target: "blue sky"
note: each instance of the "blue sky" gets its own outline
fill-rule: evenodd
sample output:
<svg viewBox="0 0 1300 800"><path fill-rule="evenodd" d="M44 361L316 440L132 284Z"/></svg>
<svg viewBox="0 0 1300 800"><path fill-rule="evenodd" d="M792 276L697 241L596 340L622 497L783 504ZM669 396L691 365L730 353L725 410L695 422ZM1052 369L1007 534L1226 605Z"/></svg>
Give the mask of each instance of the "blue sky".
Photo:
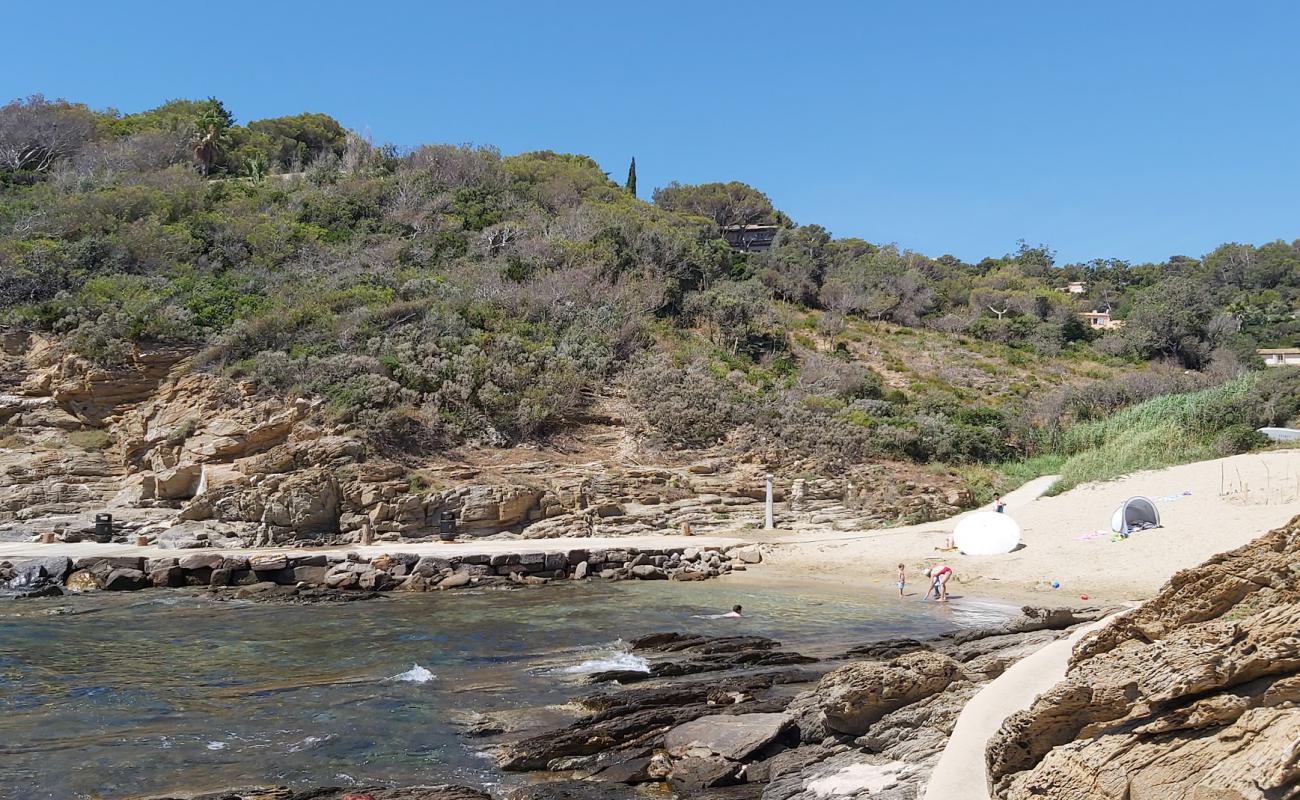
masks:
<svg viewBox="0 0 1300 800"><path fill-rule="evenodd" d="M241 121L308 110L326 112L378 141L494 143L507 153L544 149L587 153L621 182L630 156L636 155L642 197L669 181L743 180L760 188L798 222L820 222L835 233L973 260L1012 251L1018 238L1054 247L1062 262L1102 257L1157 261L1175 253L1198 255L1225 241L1259 242L1300 236L1300 5L1281 2L838 2L772 3L488 2L228 2L201 5L166 2L57 2L10 7L0 62L0 99L37 93L135 112L175 97L219 96Z"/></svg>

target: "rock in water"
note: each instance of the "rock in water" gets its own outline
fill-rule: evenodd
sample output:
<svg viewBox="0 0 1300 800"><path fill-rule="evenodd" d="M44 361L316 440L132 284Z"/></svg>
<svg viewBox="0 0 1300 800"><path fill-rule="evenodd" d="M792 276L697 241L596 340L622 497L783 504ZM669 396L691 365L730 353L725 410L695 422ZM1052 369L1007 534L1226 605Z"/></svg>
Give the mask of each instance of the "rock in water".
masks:
<svg viewBox="0 0 1300 800"><path fill-rule="evenodd" d="M23 591L35 590L51 585L61 585L72 568L72 562L68 557L57 556L24 561L14 565L14 573L8 584L8 588Z"/></svg>

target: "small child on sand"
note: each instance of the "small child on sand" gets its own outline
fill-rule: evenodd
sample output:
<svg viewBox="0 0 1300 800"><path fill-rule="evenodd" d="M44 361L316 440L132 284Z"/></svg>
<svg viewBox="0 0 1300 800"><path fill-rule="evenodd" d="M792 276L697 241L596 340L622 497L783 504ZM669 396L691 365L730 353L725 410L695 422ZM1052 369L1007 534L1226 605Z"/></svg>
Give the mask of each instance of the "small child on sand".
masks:
<svg viewBox="0 0 1300 800"><path fill-rule="evenodd" d="M898 566L898 574L897 587L900 598L904 596L905 578L905 565L901 562Z"/></svg>

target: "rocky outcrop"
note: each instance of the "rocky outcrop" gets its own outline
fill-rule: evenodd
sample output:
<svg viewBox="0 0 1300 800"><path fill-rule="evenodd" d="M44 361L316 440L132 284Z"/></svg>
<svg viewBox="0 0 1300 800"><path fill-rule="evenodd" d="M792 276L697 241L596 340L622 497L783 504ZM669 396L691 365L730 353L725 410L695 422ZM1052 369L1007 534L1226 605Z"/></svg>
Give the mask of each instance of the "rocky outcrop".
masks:
<svg viewBox="0 0 1300 800"><path fill-rule="evenodd" d="M1300 522L1300 518L1244 547L1175 575L1156 597L1077 645L1066 679L1036 701L1032 708L1008 719L988 750L989 773L999 797L1017 800L1035 797L1143 800L1158 798L1210 798L1265 800L1300 797L1300 571Z"/></svg>
<svg viewBox="0 0 1300 800"><path fill-rule="evenodd" d="M888 713L942 691L963 676L960 665L950 657L935 652L915 652L900 656L888 662L863 662L842 667L827 675L816 689L820 709L827 727L834 732L851 735L861 735Z"/></svg>
<svg viewBox="0 0 1300 800"><path fill-rule="evenodd" d="M48 340L36 340L28 343L23 352L29 369L20 391L25 396L50 397L58 406L79 420L92 425L99 425L128 408L146 400L179 362L188 355L188 351L164 347L136 347L127 364L111 369L101 368L80 357L62 354L56 343Z"/></svg>
<svg viewBox="0 0 1300 800"><path fill-rule="evenodd" d="M319 400L268 395L253 384L193 370L184 350L141 346L122 366L106 370L65 352L56 340L24 334L9 336L0 352L0 441L12 446L0 446L0 521L52 521L51 517L156 508L178 510L182 521L211 522L240 527L247 544L357 543L365 530L377 541L416 541L438 536L448 514L461 537L549 538L720 531L763 522L765 473L782 465L778 453L770 465L762 453L705 452L693 462L678 454L648 454L672 462L649 466L635 448L592 448L592 461L553 460L519 461L518 452L482 460L491 466L448 462L447 454L397 463L377 458L355 433L329 419ZM955 478L901 465L858 465L834 477L803 478L800 464L788 464L776 487L776 523L808 522L848 530L945 517L972 503ZM643 578L663 578L663 569L646 569Z"/></svg>
<svg viewBox="0 0 1300 800"><path fill-rule="evenodd" d="M634 641L633 649L650 663L637 685L583 699L585 714L567 727L504 743L499 749L501 764L511 771L547 771L584 779L533 784L522 797L627 797L610 791L610 784L660 784L680 797L717 797L792 800L862 797L914 800L941 752L963 706L985 682L1001 674L1009 664L1058 637L1063 629L1101 615L1100 609L1070 614L1027 608L1021 617L988 629L923 641L905 640L871 643L830 662L813 662L759 637L704 637L671 633L653 634ZM721 661L735 656L729 667L697 673L658 667ZM763 661L773 653L790 659L782 664ZM608 676L623 682L634 676L620 673Z"/></svg>

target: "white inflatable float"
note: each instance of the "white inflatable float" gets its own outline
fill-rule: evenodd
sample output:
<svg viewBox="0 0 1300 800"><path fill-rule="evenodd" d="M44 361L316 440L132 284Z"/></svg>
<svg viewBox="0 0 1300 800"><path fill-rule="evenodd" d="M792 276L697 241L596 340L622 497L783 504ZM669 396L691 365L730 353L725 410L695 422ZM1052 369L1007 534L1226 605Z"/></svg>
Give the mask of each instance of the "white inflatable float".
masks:
<svg viewBox="0 0 1300 800"><path fill-rule="evenodd" d="M1005 513L983 511L973 513L960 521L954 529L953 544L965 555L993 555L1009 553L1019 545L1021 533L1018 523Z"/></svg>

